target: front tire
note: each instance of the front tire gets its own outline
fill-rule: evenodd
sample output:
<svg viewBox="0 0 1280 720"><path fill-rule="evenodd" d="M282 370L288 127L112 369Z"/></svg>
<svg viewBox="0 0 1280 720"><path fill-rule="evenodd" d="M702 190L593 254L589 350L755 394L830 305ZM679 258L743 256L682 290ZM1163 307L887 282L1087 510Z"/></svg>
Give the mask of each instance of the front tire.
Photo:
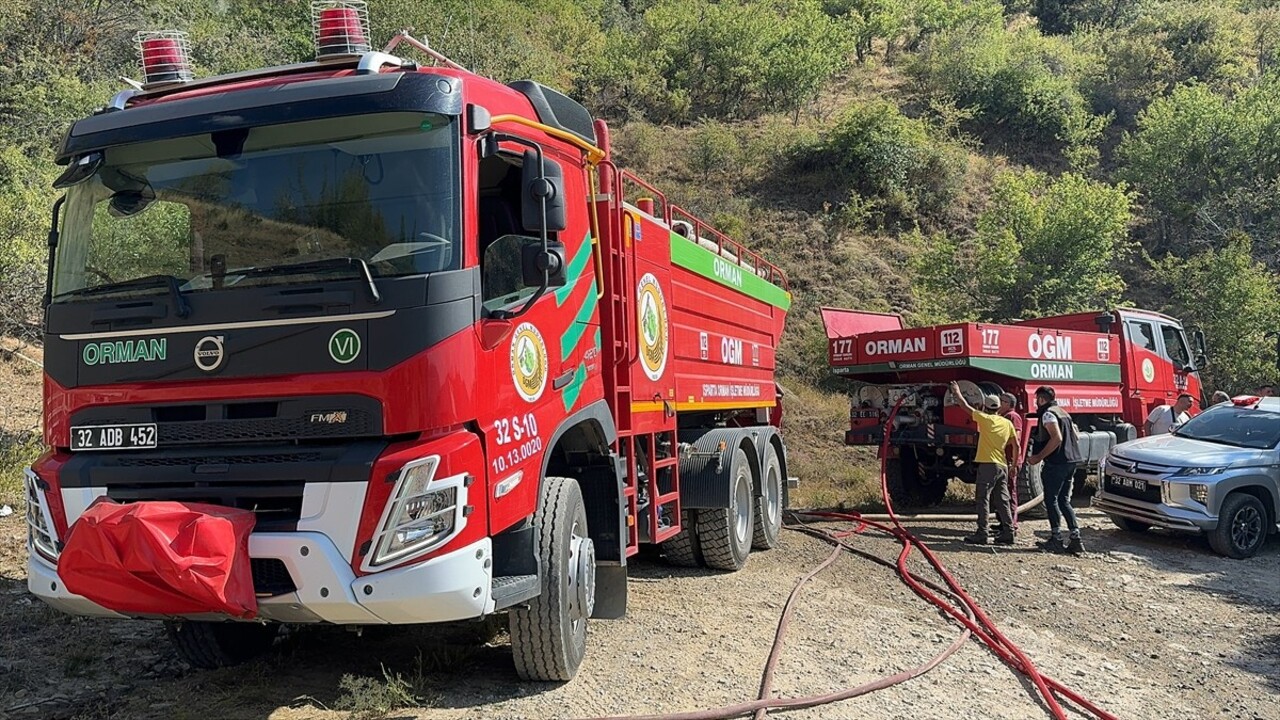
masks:
<svg viewBox="0 0 1280 720"><path fill-rule="evenodd" d="M1217 527L1208 534L1209 543L1215 552L1234 559L1241 559L1252 557L1260 549L1266 538L1268 529L1267 512L1261 501L1252 495L1240 491L1227 496L1220 508Z"/></svg>
<svg viewBox="0 0 1280 720"><path fill-rule="evenodd" d="M576 481L569 478L549 477L544 480L543 494L534 520L541 593L522 608L509 611L509 628L515 666L519 676L526 681L561 682L571 680L579 669L585 654L588 617L592 614L594 599L595 552L587 531L587 517L580 489Z"/></svg>
<svg viewBox="0 0 1280 720"><path fill-rule="evenodd" d="M778 547L781 536L784 489L780 459L776 448L771 442L766 444L766 451L762 465L761 496L754 499L754 527L752 545L754 549L764 550Z"/></svg>
<svg viewBox="0 0 1280 720"><path fill-rule="evenodd" d="M739 570L745 565L750 551L754 530L753 486L747 454L740 447L734 452L730 468L730 506L726 508L700 509L697 514L696 530L704 561L709 568L731 571Z"/></svg>
<svg viewBox="0 0 1280 720"><path fill-rule="evenodd" d="M268 652L272 648L280 626L274 623L187 621L165 623L170 640L182 660L192 666L201 669L214 669L235 666L253 659Z"/></svg>

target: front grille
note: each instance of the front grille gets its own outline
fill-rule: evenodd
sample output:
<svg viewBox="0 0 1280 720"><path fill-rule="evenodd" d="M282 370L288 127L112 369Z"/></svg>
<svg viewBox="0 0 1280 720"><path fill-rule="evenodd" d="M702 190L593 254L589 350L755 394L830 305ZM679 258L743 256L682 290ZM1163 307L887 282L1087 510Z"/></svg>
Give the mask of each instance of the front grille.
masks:
<svg viewBox="0 0 1280 720"><path fill-rule="evenodd" d="M109 461L110 465L117 467L178 467L212 465L279 464L306 462L321 462L323 455L317 452L297 452L292 453L257 454L249 455L187 456L160 456L132 455L113 458Z"/></svg>
<svg viewBox="0 0 1280 720"><path fill-rule="evenodd" d="M116 483L107 485L107 496L118 502L125 503L141 501L170 501L210 504L253 511L256 516L255 531L294 531L302 509L304 483L291 481L279 482L232 483L224 482Z"/></svg>
<svg viewBox="0 0 1280 720"><path fill-rule="evenodd" d="M369 413L354 410L345 412L345 421L341 423L321 423L302 418L284 418L166 422L158 423L158 441L160 446L165 446L233 442L259 442L275 440L310 439L326 439L376 435L375 423Z"/></svg>
<svg viewBox="0 0 1280 720"><path fill-rule="evenodd" d="M185 446L206 446L216 444L375 438L383 432L382 405L376 398L353 395L330 395L241 400L225 400L196 403L175 403L136 405L100 405L78 410L71 419L71 426L131 424L156 424L158 446L163 449Z"/></svg>
<svg viewBox="0 0 1280 720"><path fill-rule="evenodd" d="M255 593L260 596L275 596L297 591L296 586L284 563L280 559L272 558L260 559L251 557L251 568Z"/></svg>

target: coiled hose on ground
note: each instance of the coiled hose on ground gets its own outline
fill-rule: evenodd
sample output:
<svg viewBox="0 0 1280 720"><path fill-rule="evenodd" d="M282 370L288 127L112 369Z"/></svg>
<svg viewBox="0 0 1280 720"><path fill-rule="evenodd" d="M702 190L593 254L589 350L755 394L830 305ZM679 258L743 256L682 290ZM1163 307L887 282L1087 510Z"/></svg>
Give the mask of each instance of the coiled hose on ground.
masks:
<svg viewBox="0 0 1280 720"><path fill-rule="evenodd" d="M1036 696L1056 720L1067 720L1060 697L1100 720L1118 720L1115 716L1057 680L1044 675L1027 655L1002 632L927 546L904 528L888 496L886 462L890 434L887 430L883 439L880 481L887 512L882 516L869 516L851 512L791 511L792 522L784 527L827 541L834 546L831 555L798 581L790 594L779 619L773 643L762 675L758 699L733 705L689 712L595 718L591 720L717 720L752 715L757 720L763 720L769 710L795 710L846 700L907 681L928 672L959 650L970 637L975 636L1003 662L1030 680ZM773 681L796 599L810 580L834 563L843 551L897 570L899 576L914 592L960 624L964 629L949 646L925 663L899 673L856 687L824 694L790 698L771 698ZM870 528L895 538L902 546L895 564L852 546L847 539ZM907 562L913 550L918 550L942 580L942 584L920 577L909 568ZM850 529L838 530L816 528L804 522L809 519L847 521L853 524ZM913 518L972 520L973 514L960 515L920 515ZM890 413L886 428L891 428L903 400L899 399ZM1042 499L1042 495L1020 507L1019 511L1032 507Z"/></svg>

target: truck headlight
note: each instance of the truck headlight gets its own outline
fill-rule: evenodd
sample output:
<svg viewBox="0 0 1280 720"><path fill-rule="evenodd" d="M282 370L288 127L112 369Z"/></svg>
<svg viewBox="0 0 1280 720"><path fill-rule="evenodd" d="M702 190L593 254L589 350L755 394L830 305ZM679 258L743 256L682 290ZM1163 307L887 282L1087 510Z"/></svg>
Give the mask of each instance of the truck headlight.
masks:
<svg viewBox="0 0 1280 720"><path fill-rule="evenodd" d="M397 484L375 541L376 550L368 566L372 568L404 561L437 547L457 535L465 523L463 514L466 498L465 474L436 480L435 474L439 464L439 456L432 456L408 463L401 471Z"/></svg>
<svg viewBox="0 0 1280 720"><path fill-rule="evenodd" d="M30 545L42 556L49 560L56 560L60 554L58 543L49 509L39 488L39 477L29 468L24 468L26 499L26 518Z"/></svg>
<svg viewBox="0 0 1280 720"><path fill-rule="evenodd" d="M1179 470L1176 475L1182 477L1190 477L1207 476L1219 474L1225 471L1226 467L1186 467Z"/></svg>
<svg viewBox="0 0 1280 720"><path fill-rule="evenodd" d="M1189 492L1191 499L1203 505L1207 505L1207 499L1209 490L1209 486L1205 484L1191 484L1189 487Z"/></svg>

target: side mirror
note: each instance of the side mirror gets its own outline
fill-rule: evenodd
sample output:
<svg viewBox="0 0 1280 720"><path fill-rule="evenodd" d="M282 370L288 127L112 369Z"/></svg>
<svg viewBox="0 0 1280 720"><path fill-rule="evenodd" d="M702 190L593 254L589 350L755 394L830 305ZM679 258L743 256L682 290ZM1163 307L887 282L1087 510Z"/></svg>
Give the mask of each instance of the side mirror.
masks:
<svg viewBox="0 0 1280 720"><path fill-rule="evenodd" d="M525 230L533 232L543 231L544 227L542 211L545 202L545 231L549 233L566 230L563 171L557 162L543 156L540 164L540 154L533 150L526 150L523 157L522 168L522 223Z"/></svg>
<svg viewBox="0 0 1280 720"><path fill-rule="evenodd" d="M521 247L521 260L522 280L525 286L540 287L546 278L547 287L563 287L566 283L566 249L563 243L558 241L548 241L545 252L540 245L528 244Z"/></svg>
<svg viewBox="0 0 1280 720"><path fill-rule="evenodd" d="M155 195L147 189L143 191L129 190L124 190L113 193L109 200L109 213L115 217L127 217L138 214L147 208L155 199Z"/></svg>
<svg viewBox="0 0 1280 720"><path fill-rule="evenodd" d="M91 153L75 158L66 169L53 183L52 187L56 189L65 189L81 183L89 179L97 172L104 162L104 154L100 151Z"/></svg>

